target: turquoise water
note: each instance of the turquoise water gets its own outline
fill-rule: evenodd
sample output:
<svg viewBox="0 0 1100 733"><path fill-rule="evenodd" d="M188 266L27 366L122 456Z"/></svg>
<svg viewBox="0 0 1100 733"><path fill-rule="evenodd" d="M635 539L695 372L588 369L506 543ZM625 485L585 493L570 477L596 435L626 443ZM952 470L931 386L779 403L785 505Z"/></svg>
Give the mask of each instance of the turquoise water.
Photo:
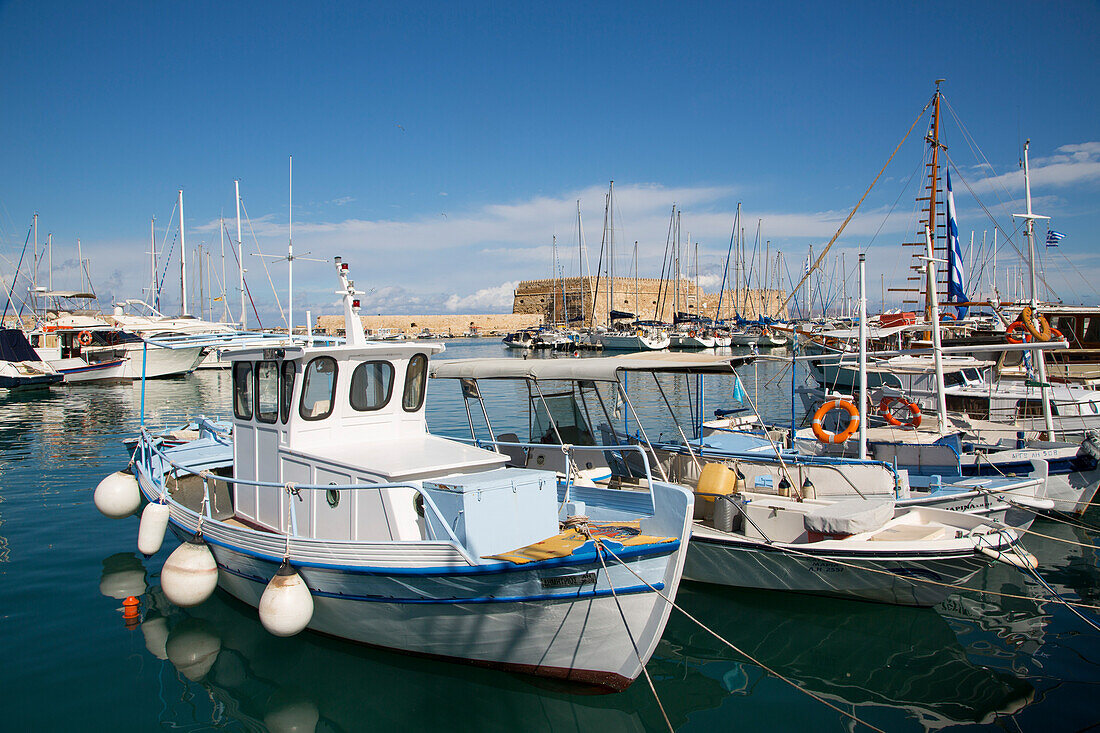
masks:
<svg viewBox="0 0 1100 733"><path fill-rule="evenodd" d="M140 392L129 385L57 389L44 398L0 394L0 702L4 730L298 730L659 731L667 728L644 680L619 695L593 695L532 678L374 650L307 633L285 640L266 634L252 609L219 593L197 609L183 611L164 601L157 574L173 543L147 561L136 552L137 519L108 520L97 513L90 498L95 484L129 459L121 440L136 433ZM935 609L912 609L684 584L679 603L756 662L750 661L676 612L648 669L666 712L677 730L866 730L781 680L775 674L882 729L906 731L956 726L992 730L1081 730L1100 720L1093 692L1100 692L1100 635L1058 603L960 592ZM1086 546L1033 537L1026 541L1048 582L1065 597L1100 606L1097 533L1040 520L1033 529ZM228 373L206 372L148 384L147 409L152 426L174 426L195 415L228 413ZM746 388L772 418L790 419L789 382L774 364L741 369ZM431 381L428 422L439 432L465 436L469 428L456 383ZM970 581L978 589L1039 598L1041 586L1002 564ZM490 414L520 421L527 390L501 388L488 395ZM508 355L496 340L451 342L444 358ZM142 598L142 624L131 630L123 623L121 598L132 593ZM707 411L724 404L730 379L707 384ZM665 384L670 401L681 405L687 385ZM634 383L647 403L661 399L652 385ZM1085 520L1100 526L1100 512L1093 509Z"/></svg>

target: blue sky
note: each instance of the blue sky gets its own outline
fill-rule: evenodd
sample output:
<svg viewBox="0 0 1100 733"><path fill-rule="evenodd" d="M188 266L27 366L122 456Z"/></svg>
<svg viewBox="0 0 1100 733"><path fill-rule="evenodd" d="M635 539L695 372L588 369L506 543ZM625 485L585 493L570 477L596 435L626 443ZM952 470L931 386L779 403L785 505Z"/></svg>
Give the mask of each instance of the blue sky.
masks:
<svg viewBox="0 0 1100 733"><path fill-rule="evenodd" d="M784 252L795 275L809 243L826 243L932 94L935 78L945 78L945 136L953 162L1006 230L1020 194L1020 144L1030 137L1036 207L1068 236L1043 266L1048 279L1067 301L1100 302L1100 206L1100 56L1094 50L1100 12L1096 3L747 4L621 3L117 3L7 2L0 5L0 255L16 260L34 211L55 239L55 285L75 284L75 245L79 236L99 291L112 298L139 297L146 282L149 217L157 216L159 239L183 187L188 244L218 244L218 216L233 216L233 180L237 178L261 250L286 251L288 156L294 155L294 236L296 252L351 260L358 285L373 288L366 309L387 312L506 312L515 280L550 276L552 235L558 235L565 273L576 272L575 200L581 199L591 260L598 258L604 191L612 178L617 189L616 240L639 243L642 276L659 274L670 205L682 206L684 232L699 242L703 278L718 278L736 205L741 200L750 240L761 218L762 237ZM853 264L856 248L867 245L871 283L905 277L899 246L913 225L914 170L924 154L920 124L834 249ZM304 261L296 264L296 307L331 308L330 268ZM271 322L275 301L246 226L246 256L252 292ZM956 182L962 238L993 229L972 196ZM970 148L953 116L963 123L993 171ZM285 263L269 265L278 286L285 284ZM1001 249L999 287L1011 249Z"/></svg>

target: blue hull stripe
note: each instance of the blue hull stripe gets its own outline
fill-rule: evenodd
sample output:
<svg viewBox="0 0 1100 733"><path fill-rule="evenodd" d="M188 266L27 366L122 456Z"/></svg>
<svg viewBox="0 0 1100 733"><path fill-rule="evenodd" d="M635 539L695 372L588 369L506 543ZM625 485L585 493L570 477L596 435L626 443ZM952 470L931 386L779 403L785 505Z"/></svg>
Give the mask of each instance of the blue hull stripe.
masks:
<svg viewBox="0 0 1100 733"><path fill-rule="evenodd" d="M415 568L339 565L304 561L292 563L297 567L325 569L370 576L441 576L472 575L529 571L534 568L546 568L571 565L598 564L599 560L597 553L593 550L564 557L530 562L520 565L504 562L473 566L447 566ZM680 540L648 545L625 547L605 538L614 548L616 556L621 559L630 559L642 557L661 557L672 553L680 547ZM226 543L204 535L203 540L209 543L248 556L278 564L282 562L282 556L267 555ZM191 536L192 531L172 518L171 523L178 536L183 539Z"/></svg>
<svg viewBox="0 0 1100 733"><path fill-rule="evenodd" d="M443 599L421 598L391 598L379 596L369 596L322 591L306 585L312 596L364 602L371 602L403 605L422 604L439 605L456 605L556 601L571 601L584 598L599 598L613 595L611 590L595 590L556 594L520 596L485 596L466 598L449 598ZM628 595L651 592L650 587L645 585L635 585L615 589L614 595ZM218 565L219 569L246 580L266 585L268 580ZM664 582L654 583L652 587L658 590L664 590Z"/></svg>

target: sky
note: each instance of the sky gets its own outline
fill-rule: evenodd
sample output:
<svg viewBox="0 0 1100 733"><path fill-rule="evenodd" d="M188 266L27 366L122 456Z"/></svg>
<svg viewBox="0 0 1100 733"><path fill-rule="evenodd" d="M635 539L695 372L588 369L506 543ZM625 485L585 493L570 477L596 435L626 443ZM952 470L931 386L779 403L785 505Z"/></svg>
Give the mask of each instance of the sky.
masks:
<svg viewBox="0 0 1100 733"><path fill-rule="evenodd" d="M53 233L54 288L78 287L77 240L102 304L148 296L150 219L160 248L173 247L161 300L167 313L179 310L177 190L184 189L184 232L192 266L200 243L209 251L211 290L222 294L221 216L235 237L234 180L239 180L245 213L243 250L249 290L265 325L279 325L287 297L287 263L258 255L284 255L292 232L296 312L335 312L333 256L349 261L367 313L508 313L517 281L578 273L578 200L591 268L600 257L606 191L615 182L615 273L631 276L635 240L641 277L660 276L672 205L679 206L686 261L698 242L700 282L713 289L721 280L738 202L750 253L760 233L754 284L788 287L801 276L808 247L827 244L943 81L942 138L949 150L961 238L976 241L970 260L973 293L991 290L993 221L1000 227L996 285L1004 297L1026 245L1010 215L1023 211L1022 145L1029 138L1033 205L1065 238L1057 249L1040 245L1043 278L1065 302L1100 304L1100 56L1094 49L1100 18L1098 3L543 3L291 2L86 3L0 1L0 272L9 283L37 211L40 241ZM855 290L851 272L858 252L866 252L871 309L898 300L882 288L902 284L909 262L899 243L913 238L929 115L925 111L829 254L817 296L832 303ZM240 316L231 246L224 255L231 318ZM288 168L293 155L293 206Z"/></svg>

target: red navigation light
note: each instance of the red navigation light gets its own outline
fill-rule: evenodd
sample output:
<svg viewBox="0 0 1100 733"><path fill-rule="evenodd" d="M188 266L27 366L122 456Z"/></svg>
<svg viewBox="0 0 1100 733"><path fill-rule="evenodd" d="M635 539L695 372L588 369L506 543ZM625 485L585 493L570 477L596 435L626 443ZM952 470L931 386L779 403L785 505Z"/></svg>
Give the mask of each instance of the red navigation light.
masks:
<svg viewBox="0 0 1100 733"><path fill-rule="evenodd" d="M359 308L360 306L360 302L357 298L356 300L353 300L353 307L355 308Z"/></svg>
<svg viewBox="0 0 1100 733"><path fill-rule="evenodd" d="M341 263L341 269L346 271L347 269L348 271L349 267L348 263Z"/></svg>

